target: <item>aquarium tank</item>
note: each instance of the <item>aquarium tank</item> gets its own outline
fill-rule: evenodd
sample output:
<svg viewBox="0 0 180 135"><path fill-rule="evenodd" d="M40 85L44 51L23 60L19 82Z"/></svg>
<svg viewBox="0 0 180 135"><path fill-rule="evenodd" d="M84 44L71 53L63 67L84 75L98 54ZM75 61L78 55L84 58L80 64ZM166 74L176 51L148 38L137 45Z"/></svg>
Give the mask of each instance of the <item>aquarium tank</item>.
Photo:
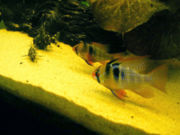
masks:
<svg viewBox="0 0 180 135"><path fill-rule="evenodd" d="M37 0L0 0L0 108L1 106L0 117L1 121L0 131L3 134L40 134L87 135L180 135L180 35L180 0Z"/></svg>

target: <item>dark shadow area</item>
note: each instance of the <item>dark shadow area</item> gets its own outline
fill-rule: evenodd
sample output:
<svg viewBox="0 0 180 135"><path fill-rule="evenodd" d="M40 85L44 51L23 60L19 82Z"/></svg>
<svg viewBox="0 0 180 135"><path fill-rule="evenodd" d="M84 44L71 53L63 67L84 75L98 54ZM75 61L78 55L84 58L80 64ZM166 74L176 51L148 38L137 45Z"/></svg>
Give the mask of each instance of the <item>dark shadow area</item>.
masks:
<svg viewBox="0 0 180 135"><path fill-rule="evenodd" d="M58 135L95 135L98 133L93 132L65 117L57 114L37 104L30 102L31 101L21 99L7 92L5 92L1 87L0 89L0 134L3 135L12 134L10 135L16 134L20 134L25 135L30 134L35 135L33 134L43 135L47 134Z"/></svg>
<svg viewBox="0 0 180 135"><path fill-rule="evenodd" d="M131 126L126 124L113 122L108 120L101 116L90 112L85 108L74 103L62 97L46 91L42 88L33 86L30 84L26 84L4 77L0 76L0 85L1 89L0 92L0 96L1 102L5 102L7 104L1 106L2 110L5 110L8 104L13 108L6 112L6 111L0 115L1 124L0 127L0 135L13 134L24 134L22 135L32 134L45 135L43 134L62 135L85 135L83 134L90 135L95 135L98 134L94 132L83 127L87 125L89 129L93 129L97 132L111 135L115 134L116 135L149 135L141 129ZM84 124L83 126L80 125L73 121L73 120L78 122ZM47 109L47 107L51 109Z"/></svg>

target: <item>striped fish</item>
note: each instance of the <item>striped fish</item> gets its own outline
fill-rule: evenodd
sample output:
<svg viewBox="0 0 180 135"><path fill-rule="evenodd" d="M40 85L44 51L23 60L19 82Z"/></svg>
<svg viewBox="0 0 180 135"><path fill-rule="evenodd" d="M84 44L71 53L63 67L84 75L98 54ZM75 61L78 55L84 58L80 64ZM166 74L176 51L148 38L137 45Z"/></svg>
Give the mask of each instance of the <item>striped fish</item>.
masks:
<svg viewBox="0 0 180 135"><path fill-rule="evenodd" d="M93 65L94 62L99 62L103 63L107 60L111 60L116 58L120 58L124 57L125 54L121 53L115 54L109 54L108 51L107 46L103 45L99 43L94 42L90 43L82 42L78 44L73 47L73 49L76 53L79 56L85 60L89 65Z"/></svg>
<svg viewBox="0 0 180 135"><path fill-rule="evenodd" d="M134 59L126 61L115 59L97 68L93 73L93 78L95 79L100 83L111 90L114 95L121 99L122 99L126 96L126 92L123 90L126 89L130 90L146 98L149 98L154 96L153 92L152 87L149 87L150 84L152 86L163 92L165 92L166 77L167 72L167 68L164 64L154 69L150 72L145 74L140 71L141 69L145 69L143 67L147 65L143 63L146 60L142 59L138 60L139 58L138 59ZM137 64L135 63L137 60ZM142 66L142 68L138 67ZM132 63L134 64L129 64Z"/></svg>

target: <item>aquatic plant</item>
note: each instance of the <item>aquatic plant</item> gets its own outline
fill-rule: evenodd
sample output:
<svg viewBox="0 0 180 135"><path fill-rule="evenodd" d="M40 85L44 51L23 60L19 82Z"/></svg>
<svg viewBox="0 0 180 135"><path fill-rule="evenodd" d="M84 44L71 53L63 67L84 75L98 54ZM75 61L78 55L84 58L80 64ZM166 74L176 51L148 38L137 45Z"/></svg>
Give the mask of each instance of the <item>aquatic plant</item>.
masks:
<svg viewBox="0 0 180 135"><path fill-rule="evenodd" d="M31 46L28 51L28 55L29 57L32 62L35 62L37 54L35 48L32 46Z"/></svg>
<svg viewBox="0 0 180 135"><path fill-rule="evenodd" d="M119 50L124 50L124 47L121 46L122 42L120 37L116 37L116 33L105 31L100 28L95 21L90 9L87 5L89 3L84 0L52 0L54 1L47 0L43 1L39 1L31 0L33 1L23 0L18 0L12 1L8 0L6 1L1 1L0 7L0 11L3 13L2 18L6 25L8 30L15 30L22 31L27 33L34 38L34 42L37 47L42 49L44 48L53 41L50 37L55 37L60 41L64 42L71 45L75 45L81 41L95 41L110 44L115 44L113 45L119 44ZM104 38L105 35L109 38ZM61 35L56 37L56 35Z"/></svg>
<svg viewBox="0 0 180 135"><path fill-rule="evenodd" d="M46 32L44 27L40 27L38 30L38 34L35 36L33 41L34 45L35 45L40 49L45 49L47 46L48 45L52 44L50 43L55 43L56 41L55 36L51 36L47 31Z"/></svg>

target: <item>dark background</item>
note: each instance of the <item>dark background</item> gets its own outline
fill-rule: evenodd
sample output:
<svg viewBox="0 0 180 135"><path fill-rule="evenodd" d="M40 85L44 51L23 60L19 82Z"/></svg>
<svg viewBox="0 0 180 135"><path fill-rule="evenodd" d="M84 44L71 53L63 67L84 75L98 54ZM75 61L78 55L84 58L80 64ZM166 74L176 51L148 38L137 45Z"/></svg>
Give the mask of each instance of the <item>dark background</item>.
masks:
<svg viewBox="0 0 180 135"><path fill-rule="evenodd" d="M32 135L36 134L40 135L44 135L48 134L57 135L95 135L98 134L94 132L89 130L84 127L65 117L56 113L51 111L44 107L27 100L21 99L5 91L4 89L0 88L0 135L11 135L15 134L22 135L32 134Z"/></svg>

